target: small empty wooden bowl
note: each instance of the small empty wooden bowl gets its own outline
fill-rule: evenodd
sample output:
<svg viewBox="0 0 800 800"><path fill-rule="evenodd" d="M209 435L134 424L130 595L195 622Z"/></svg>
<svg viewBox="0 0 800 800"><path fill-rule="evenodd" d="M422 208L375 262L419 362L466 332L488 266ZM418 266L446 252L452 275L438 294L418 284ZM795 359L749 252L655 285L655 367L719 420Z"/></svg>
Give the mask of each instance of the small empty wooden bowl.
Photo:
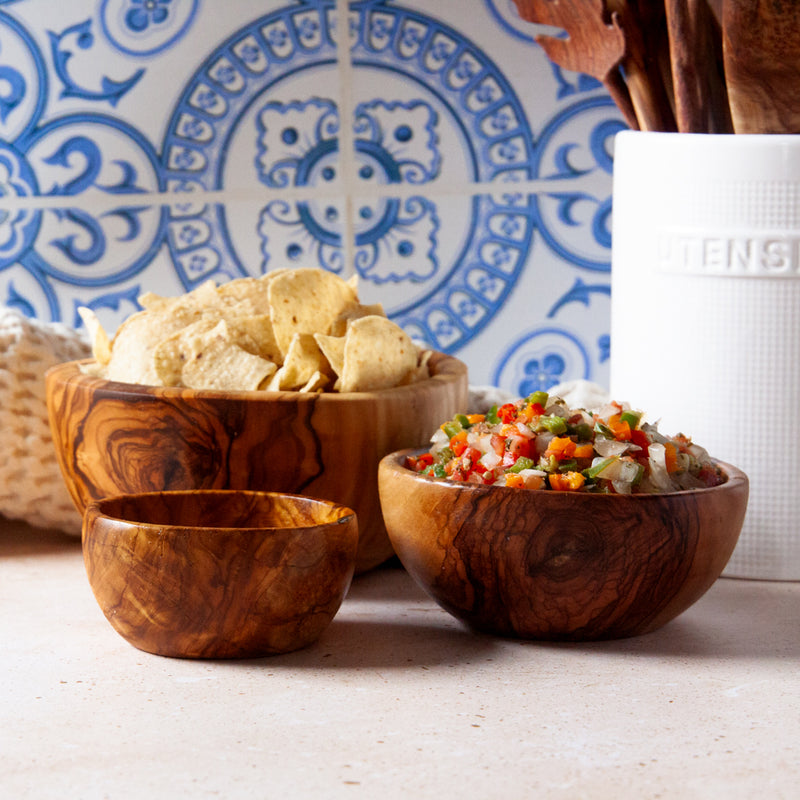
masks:
<svg viewBox="0 0 800 800"><path fill-rule="evenodd" d="M385 456L379 467L379 486L387 529L395 551L409 573L445 610L475 629L506 636L546 640L590 640L628 637L653 631L681 613L701 597L721 574L733 551L741 531L748 498L748 479L739 469L721 463L728 480L718 487L665 494L611 495L528 490L450 482L418 474L403 466L410 450Z"/></svg>
<svg viewBox="0 0 800 800"><path fill-rule="evenodd" d="M120 383L89 377L75 361L52 368L46 376L47 403L56 456L73 501L81 515L91 501L116 494L199 489L230 489L284 492L326 498L356 511L360 532L356 572L364 572L393 556L381 514L377 481L378 462L386 454L402 448L423 446L439 423L466 407L468 392L467 368L463 361L435 352L429 361L432 378L409 385L365 393L219 392Z"/></svg>
<svg viewBox="0 0 800 800"><path fill-rule="evenodd" d="M244 658L284 653L305 647L317 639L335 616L353 578L358 536L356 516L350 509L325 501L283 494L237 491L159 492L111 497L89 505L84 518L82 540L84 561L91 588L106 618L119 634L138 649L165 656L193 658Z"/></svg>

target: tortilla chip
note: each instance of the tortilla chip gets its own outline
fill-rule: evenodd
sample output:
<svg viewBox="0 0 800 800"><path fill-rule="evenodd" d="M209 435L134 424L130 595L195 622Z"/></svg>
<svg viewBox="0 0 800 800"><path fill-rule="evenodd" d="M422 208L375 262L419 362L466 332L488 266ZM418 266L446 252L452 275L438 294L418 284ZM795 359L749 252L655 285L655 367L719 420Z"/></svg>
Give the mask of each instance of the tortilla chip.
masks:
<svg viewBox="0 0 800 800"><path fill-rule="evenodd" d="M256 278L239 278L220 285L216 290L218 298L224 306L235 309L238 315L245 316L269 315L268 283Z"/></svg>
<svg viewBox="0 0 800 800"><path fill-rule="evenodd" d="M344 351L345 341L344 337L320 334L316 333L314 338L320 350L325 357L333 373L338 376L342 373L344 365Z"/></svg>
<svg viewBox="0 0 800 800"><path fill-rule="evenodd" d="M418 362L416 367L412 370L402 379L398 385L406 385L431 378L429 363L432 351L428 350L424 350L419 352Z"/></svg>
<svg viewBox="0 0 800 800"><path fill-rule="evenodd" d="M377 304L363 305L361 304L347 308L331 323L330 335L335 336L344 336L346 332L348 325L352 320L374 315L386 317L382 304L376 303Z"/></svg>
<svg viewBox="0 0 800 800"><path fill-rule="evenodd" d="M273 362L279 366L283 363L283 356L277 343L269 314L264 314L248 316L239 316L227 313L223 308L222 315L232 330L240 331L245 334L252 344L248 346L245 342L239 342L240 346L265 359Z"/></svg>
<svg viewBox="0 0 800 800"><path fill-rule="evenodd" d="M373 315L354 320L349 325L345 338L343 370L337 383L340 392L372 391L396 386L413 370L417 367L418 351L408 334L387 318Z"/></svg>
<svg viewBox="0 0 800 800"><path fill-rule="evenodd" d="M106 377L111 380L152 385L160 385L153 358L153 353L160 342L192 323L202 318L206 312L196 309L178 309L171 306L159 311L140 311L127 318L119 327L111 343L111 357L108 363Z"/></svg>
<svg viewBox="0 0 800 800"><path fill-rule="evenodd" d="M150 311L157 311L162 310L170 306L176 302L176 298L172 297L167 297L156 294L152 292L146 292L137 297L137 302L142 309Z"/></svg>
<svg viewBox="0 0 800 800"><path fill-rule="evenodd" d="M300 389L310 381L316 373L324 371L328 368L328 363L317 344L313 335L309 334L296 334L293 339L285 358L283 366L277 371L270 382L269 387L270 391L290 391Z"/></svg>
<svg viewBox="0 0 800 800"><path fill-rule="evenodd" d="M298 391L309 393L322 392L324 389L330 382L329 376L321 372L315 372L306 384Z"/></svg>
<svg viewBox="0 0 800 800"><path fill-rule="evenodd" d="M333 322L344 310L359 303L352 287L334 274L318 268L302 268L280 273L268 282L270 309L275 336L282 353L286 354L293 338L296 333L328 333Z"/></svg>
<svg viewBox="0 0 800 800"><path fill-rule="evenodd" d="M176 372L177 366L168 367L164 360L168 357L180 365L180 377L181 385L194 389L230 391L255 390L276 371L276 365L245 350L234 341L235 337L224 319L209 329L204 321L186 330L162 344L158 351L163 374L167 374L169 369Z"/></svg>
<svg viewBox="0 0 800 800"><path fill-rule="evenodd" d="M153 364L161 386L184 386L182 374L187 352L189 348L186 339L211 331L221 321L210 315L201 318L167 337L156 345L153 351Z"/></svg>
<svg viewBox="0 0 800 800"><path fill-rule="evenodd" d="M92 343L92 353L95 360L100 366L106 366L111 358L111 343L108 336L95 312L86 307L79 307L78 312L88 333Z"/></svg>
<svg viewBox="0 0 800 800"><path fill-rule="evenodd" d="M319 268L278 268L258 278L236 278L218 286L210 279L183 296L172 298L146 292L138 298L144 310L126 319L110 342L95 315L88 308L80 311L93 340L94 362L91 373L123 382L232 390L263 388L287 391L368 391L427 378L429 373L425 359L416 360L420 350L396 324L388 320L381 304L359 304L356 276L346 280Z"/></svg>

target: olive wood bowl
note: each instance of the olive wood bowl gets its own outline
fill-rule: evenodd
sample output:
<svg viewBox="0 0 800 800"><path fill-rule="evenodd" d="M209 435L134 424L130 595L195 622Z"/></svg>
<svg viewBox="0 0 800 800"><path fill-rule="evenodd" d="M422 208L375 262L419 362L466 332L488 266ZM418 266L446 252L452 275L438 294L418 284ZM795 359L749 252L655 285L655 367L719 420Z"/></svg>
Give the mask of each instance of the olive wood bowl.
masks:
<svg viewBox="0 0 800 800"><path fill-rule="evenodd" d="M518 638L579 641L630 637L655 630L687 609L709 589L727 564L740 534L748 498L748 479L742 471L721 463L728 480L717 487L664 494L612 495L529 490L451 482L421 475L403 466L409 450L386 456L379 465L379 487L388 533L398 557L415 581L452 615L477 630Z"/></svg>
<svg viewBox="0 0 800 800"><path fill-rule="evenodd" d="M313 643L331 622L349 588L354 572L358 534L356 515L349 509L329 502L291 495L227 490L215 491L151 493L111 497L90 504L83 519L82 544L86 572L97 602L114 629L134 647L158 655L191 658L245 658L289 652Z"/></svg>
<svg viewBox="0 0 800 800"><path fill-rule="evenodd" d="M107 381L83 374L77 361L51 368L46 377L47 406L56 454L68 491L81 515L91 501L116 494L199 489L237 489L284 492L325 498L356 510L361 534L355 572L362 573L394 555L381 516L377 482L378 461L387 453L403 448L424 446L439 423L466 407L468 396L467 368L463 361L435 352L429 360L432 378L409 385L367 393L219 392L148 386Z"/></svg>

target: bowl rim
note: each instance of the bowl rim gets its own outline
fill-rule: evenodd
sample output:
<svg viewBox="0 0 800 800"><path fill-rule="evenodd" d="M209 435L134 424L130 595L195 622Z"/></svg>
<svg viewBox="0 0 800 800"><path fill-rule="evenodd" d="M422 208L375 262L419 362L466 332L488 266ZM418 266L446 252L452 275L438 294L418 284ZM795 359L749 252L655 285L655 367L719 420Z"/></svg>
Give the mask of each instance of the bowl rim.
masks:
<svg viewBox="0 0 800 800"><path fill-rule="evenodd" d="M93 519L102 519L114 521L146 530L155 529L165 533L172 531L211 531L215 533L296 531L305 533L313 530L348 524L357 515L354 510L338 502L317 497L288 492L230 489L188 489L175 490L122 493L107 496L91 501L84 512L84 522ZM200 494L209 497L218 496L275 497L299 500L327 507L330 511L341 510L341 515L327 521L304 525L276 526L230 526L148 522L107 513L101 506L126 499L139 500L167 496L167 498L193 496Z"/></svg>
<svg viewBox="0 0 800 800"><path fill-rule="evenodd" d="M694 488L670 492L650 493L622 494L578 492L565 490L526 490L512 487L470 483L447 480L415 472L404 465L401 460L410 455L425 453L428 448L406 448L386 455L381 461L379 468L393 471L431 485L474 491L483 494L495 491L506 492L525 492L539 497L543 497L606 498L602 500L583 500L577 502L606 502L610 499L614 502L654 502L658 499L697 496L726 489L730 491L735 488L743 485L749 489L749 479L744 471L733 465L719 459L711 460L723 470L727 477L726 481L715 486Z"/></svg>
<svg viewBox="0 0 800 800"><path fill-rule="evenodd" d="M453 384L467 377L468 371L466 363L452 355L434 350L428 350L431 354L429 362L436 369L427 379L397 386L361 392L315 392L248 390L234 390L228 391L169 386L159 386L110 380L85 373L80 370L81 365L93 364L96 359L90 358L68 361L50 367L45 374L48 379L66 384L82 386L97 391L112 392L120 396L179 398L195 398L199 400L286 401L294 402L311 399L325 403L364 401L380 397L411 395L428 386Z"/></svg>

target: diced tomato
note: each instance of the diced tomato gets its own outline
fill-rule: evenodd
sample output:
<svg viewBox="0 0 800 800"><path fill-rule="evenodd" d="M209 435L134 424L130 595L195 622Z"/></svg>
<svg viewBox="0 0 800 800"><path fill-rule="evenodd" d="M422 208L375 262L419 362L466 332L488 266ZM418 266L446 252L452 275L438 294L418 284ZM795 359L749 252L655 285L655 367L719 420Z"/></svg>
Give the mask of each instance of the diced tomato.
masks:
<svg viewBox="0 0 800 800"><path fill-rule="evenodd" d="M500 420L505 423L510 423L516 420L518 411L516 405L512 403L508 403L499 407L497 411L497 415Z"/></svg>
<svg viewBox="0 0 800 800"><path fill-rule="evenodd" d="M506 452L512 454L516 459L522 456L527 457L531 457L532 445L532 440L519 435L514 436L510 436L506 438L505 447Z"/></svg>
<svg viewBox="0 0 800 800"><path fill-rule="evenodd" d="M719 471L710 466L704 466L699 471L698 476L708 488L724 483L724 477Z"/></svg>
<svg viewBox="0 0 800 800"><path fill-rule="evenodd" d="M499 456L503 456L505 452L505 439L501 436L497 434L492 434L490 438L490 445L495 453Z"/></svg>
<svg viewBox="0 0 800 800"><path fill-rule="evenodd" d="M451 438L449 445L451 449L456 457L461 456L468 446L467 441L467 431L462 430Z"/></svg>
<svg viewBox="0 0 800 800"><path fill-rule="evenodd" d="M641 429L634 429L631 433L631 442L641 448L640 456L648 457L649 441L646 434Z"/></svg>
<svg viewBox="0 0 800 800"><path fill-rule="evenodd" d="M468 472L472 470L479 461L482 455L480 451L475 448L469 447L462 453L461 460L462 469Z"/></svg>
<svg viewBox="0 0 800 800"><path fill-rule="evenodd" d="M406 467L414 471L420 472L429 466L433 464L433 457L431 453L425 453L418 456L409 456L406 461Z"/></svg>

